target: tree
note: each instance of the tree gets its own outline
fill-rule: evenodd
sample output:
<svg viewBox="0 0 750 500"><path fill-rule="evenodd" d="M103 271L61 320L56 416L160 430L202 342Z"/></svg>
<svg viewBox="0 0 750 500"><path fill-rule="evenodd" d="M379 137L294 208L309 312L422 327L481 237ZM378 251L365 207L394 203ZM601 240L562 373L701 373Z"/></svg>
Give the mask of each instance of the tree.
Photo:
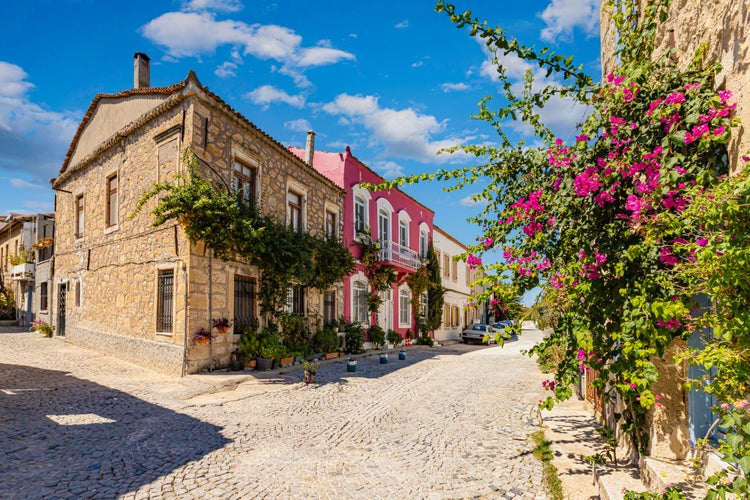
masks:
<svg viewBox="0 0 750 500"><path fill-rule="evenodd" d="M429 331L435 331L441 327L445 290L442 285L439 261L435 252L433 243L431 240L428 245L427 258L427 264L426 268L430 285L427 287L428 312L426 321Z"/></svg>

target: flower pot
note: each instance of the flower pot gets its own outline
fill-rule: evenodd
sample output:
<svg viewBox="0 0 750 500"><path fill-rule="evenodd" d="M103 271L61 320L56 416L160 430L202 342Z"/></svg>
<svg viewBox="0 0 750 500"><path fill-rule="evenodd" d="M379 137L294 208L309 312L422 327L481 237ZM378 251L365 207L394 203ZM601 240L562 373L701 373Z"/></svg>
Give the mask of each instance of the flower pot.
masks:
<svg viewBox="0 0 750 500"><path fill-rule="evenodd" d="M220 334L224 334L228 332L229 327L220 327L222 328L217 328L218 333Z"/></svg>
<svg viewBox="0 0 750 500"><path fill-rule="evenodd" d="M406 353L404 351L400 351L402 352L399 352L398 359L401 360L405 360L406 358Z"/></svg>
<svg viewBox="0 0 750 500"><path fill-rule="evenodd" d="M244 362L244 367L247 368L254 369L256 366L256 360L254 359L247 361Z"/></svg>
<svg viewBox="0 0 750 500"><path fill-rule="evenodd" d="M198 344L208 344L210 339L207 337L198 337L196 338L195 339L195 343Z"/></svg>
<svg viewBox="0 0 750 500"><path fill-rule="evenodd" d="M267 371L272 369L274 360L273 358L265 358L258 357L256 360L256 369L260 371Z"/></svg>
<svg viewBox="0 0 750 500"><path fill-rule="evenodd" d="M329 353L326 353L324 359L327 360L334 359L339 357L339 353L337 352L333 352Z"/></svg>
<svg viewBox="0 0 750 500"><path fill-rule="evenodd" d="M351 362L347 362L347 372L356 372L357 364L357 362L355 361L349 361Z"/></svg>
<svg viewBox="0 0 750 500"><path fill-rule="evenodd" d="M280 366L282 367L286 367L291 366L294 362L295 357L284 357L280 359Z"/></svg>
<svg viewBox="0 0 750 500"><path fill-rule="evenodd" d="M387 364L388 362L388 355L386 354L380 354L379 359L380 364Z"/></svg>

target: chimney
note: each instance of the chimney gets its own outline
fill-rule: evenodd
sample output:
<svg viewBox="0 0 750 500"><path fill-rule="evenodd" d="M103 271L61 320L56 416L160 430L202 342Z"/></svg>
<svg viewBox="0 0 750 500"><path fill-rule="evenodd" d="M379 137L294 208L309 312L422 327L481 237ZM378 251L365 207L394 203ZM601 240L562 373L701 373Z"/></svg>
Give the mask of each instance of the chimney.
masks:
<svg viewBox="0 0 750 500"><path fill-rule="evenodd" d="M150 85L150 58L145 54L137 51L134 56L134 88L138 89L141 88L148 88Z"/></svg>
<svg viewBox="0 0 750 500"><path fill-rule="evenodd" d="M308 165L313 166L314 148L314 138L315 134L312 130L307 132L307 136L305 152L305 161Z"/></svg>

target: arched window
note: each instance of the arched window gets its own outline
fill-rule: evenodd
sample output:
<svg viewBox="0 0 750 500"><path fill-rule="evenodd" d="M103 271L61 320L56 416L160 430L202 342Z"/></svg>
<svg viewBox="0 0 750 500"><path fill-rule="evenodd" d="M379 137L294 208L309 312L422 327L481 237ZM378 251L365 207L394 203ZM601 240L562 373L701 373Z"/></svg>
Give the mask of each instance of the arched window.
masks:
<svg viewBox="0 0 750 500"><path fill-rule="evenodd" d="M410 291L408 287L402 287L399 292L399 327L406 327L410 326L411 322L411 314Z"/></svg>
<svg viewBox="0 0 750 500"><path fill-rule="evenodd" d="M352 302L351 321L359 323L368 323L368 308L367 299L369 294L367 281L360 279L352 281Z"/></svg>

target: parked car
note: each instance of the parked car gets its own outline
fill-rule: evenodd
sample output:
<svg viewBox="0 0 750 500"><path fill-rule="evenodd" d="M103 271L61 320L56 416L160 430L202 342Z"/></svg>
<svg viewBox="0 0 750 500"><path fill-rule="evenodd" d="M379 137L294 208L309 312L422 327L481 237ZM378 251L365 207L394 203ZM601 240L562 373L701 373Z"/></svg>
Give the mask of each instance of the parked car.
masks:
<svg viewBox="0 0 750 500"><path fill-rule="evenodd" d="M511 340L517 340L517 335L515 331L511 330L512 324L511 320L502 320L498 322L493 324L492 323L492 328L497 332L501 334L506 341Z"/></svg>
<svg viewBox="0 0 750 500"><path fill-rule="evenodd" d="M484 338L488 335L490 336L489 343L495 342L494 336L496 332L492 326L484 324L473 324L462 331L461 336L463 343L475 342L484 343Z"/></svg>

